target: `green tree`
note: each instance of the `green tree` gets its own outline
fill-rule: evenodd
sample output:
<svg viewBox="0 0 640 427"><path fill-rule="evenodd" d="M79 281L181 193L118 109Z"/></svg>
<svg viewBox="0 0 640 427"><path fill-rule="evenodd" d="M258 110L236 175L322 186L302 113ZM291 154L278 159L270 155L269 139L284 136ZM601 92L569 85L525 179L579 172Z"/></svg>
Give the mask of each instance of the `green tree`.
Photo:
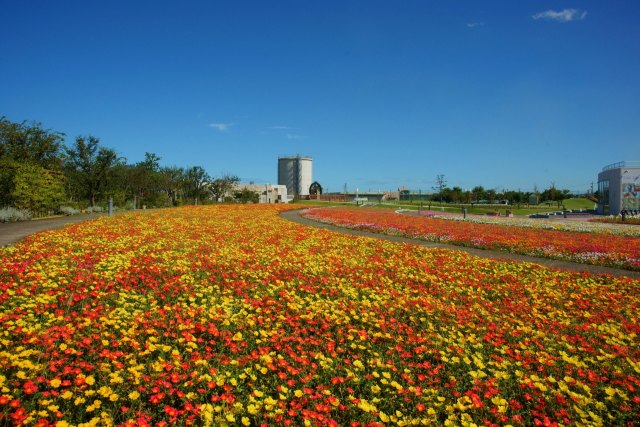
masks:
<svg viewBox="0 0 640 427"><path fill-rule="evenodd" d="M210 189L212 195L215 201L223 201L225 196L232 191L233 186L239 182L239 177L230 174L226 174L221 177L216 179L211 182Z"/></svg>
<svg viewBox="0 0 640 427"><path fill-rule="evenodd" d="M53 170L60 170L62 166L61 150L64 140L64 133L43 129L40 123L34 122L30 124L26 122L18 123L14 123L10 121L4 116L0 118L0 158L8 158L21 163L29 163L36 164L46 169Z"/></svg>
<svg viewBox="0 0 640 427"><path fill-rule="evenodd" d="M95 206L99 197L105 196L109 187L110 181L113 177L112 171L118 160L117 156L114 150L103 147L99 147L99 139L93 136L83 137L80 136L76 138L74 146L66 149L66 154L65 169L71 182L68 188L70 192L89 202L91 206Z"/></svg>
<svg viewBox="0 0 640 427"><path fill-rule="evenodd" d="M65 196L63 181L63 175L59 172L53 172L39 165L31 163L22 163L17 166L13 180L13 188L11 194L14 206L21 209L27 209L33 212L45 210L52 210L57 209L64 200Z"/></svg>
<svg viewBox="0 0 640 427"><path fill-rule="evenodd" d="M463 201L463 192L462 188L456 186L451 189L449 194L450 196L450 201L454 203L458 203L462 201Z"/></svg>
<svg viewBox="0 0 640 427"><path fill-rule="evenodd" d="M260 195L254 191L245 188L240 191L234 192L234 198L240 203L258 203Z"/></svg>
<svg viewBox="0 0 640 427"><path fill-rule="evenodd" d="M129 182L133 191L134 203L134 208L138 208L147 204L153 205L157 201L157 197L160 185L159 182L159 169L160 171L159 161L162 159L154 153L145 152L145 160L137 163L129 169Z"/></svg>
<svg viewBox="0 0 640 427"><path fill-rule="evenodd" d="M486 190L485 194L487 199L490 204L492 204L496 201L497 195L496 191L493 189L488 189L490 190Z"/></svg>
<svg viewBox="0 0 640 427"><path fill-rule="evenodd" d="M171 167L165 167L161 168L158 174L158 179L159 185L166 194L169 200L169 203L173 206L177 206L180 191L184 186L186 179L185 169L173 166Z"/></svg>
<svg viewBox="0 0 640 427"><path fill-rule="evenodd" d="M435 185L431 188L434 190L438 192L439 198L441 203L442 203L444 194L444 191L446 187L446 182L445 175L441 174L440 174L436 176Z"/></svg>
<svg viewBox="0 0 640 427"><path fill-rule="evenodd" d="M473 198L473 202L477 203L485 197L485 190L483 186L475 186L471 191Z"/></svg>
<svg viewBox="0 0 640 427"><path fill-rule="evenodd" d="M19 163L7 157L0 157L0 206L11 205L13 201L12 194L14 187L14 180L16 171L19 165Z"/></svg>
<svg viewBox="0 0 640 427"><path fill-rule="evenodd" d="M211 179L205 170L199 166L195 166L186 170L184 179L186 192L188 196L192 199L195 205L198 205L198 202L207 198L207 187L206 185Z"/></svg>

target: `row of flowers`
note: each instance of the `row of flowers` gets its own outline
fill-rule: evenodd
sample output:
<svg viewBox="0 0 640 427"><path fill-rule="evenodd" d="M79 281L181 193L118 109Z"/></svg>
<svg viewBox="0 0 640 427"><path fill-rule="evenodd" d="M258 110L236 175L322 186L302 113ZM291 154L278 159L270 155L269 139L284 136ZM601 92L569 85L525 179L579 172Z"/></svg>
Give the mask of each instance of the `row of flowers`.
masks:
<svg viewBox="0 0 640 427"><path fill-rule="evenodd" d="M302 212L305 217L340 226L420 239L433 242L445 243L570 261L582 263L610 266L632 270L640 270L640 236L622 236L605 233L566 231L539 229L494 223L468 222L400 214L386 210L367 208L315 208Z"/></svg>
<svg viewBox="0 0 640 427"><path fill-rule="evenodd" d="M627 227L630 225L640 225L640 218L637 214L636 216L627 217L623 220L621 216L609 216L601 218L596 218L589 220L595 223L606 224L616 224L620 228L629 230L628 233L635 233L640 234L640 227Z"/></svg>
<svg viewBox="0 0 640 427"><path fill-rule="evenodd" d="M452 214L442 215L431 212L425 216L438 219L450 220L483 224L491 224L541 229L564 231L598 233L625 236L631 236L640 237L640 227L629 227L628 224L632 224L633 218L623 224L620 220L611 220L610 217L600 218L578 221L562 221L554 219L534 219L523 217L498 217L482 215L467 215L466 217L460 214L450 215ZM636 224L640 224L640 220L636 220Z"/></svg>
<svg viewBox="0 0 640 427"><path fill-rule="evenodd" d="M76 426L256 425L333 426L486 425L632 425L640 416L640 282L632 279L554 271L532 264L481 259L464 253L347 236L290 223L278 217L281 206L236 206L228 205L128 213L33 236L14 247L0 249L0 425Z"/></svg>

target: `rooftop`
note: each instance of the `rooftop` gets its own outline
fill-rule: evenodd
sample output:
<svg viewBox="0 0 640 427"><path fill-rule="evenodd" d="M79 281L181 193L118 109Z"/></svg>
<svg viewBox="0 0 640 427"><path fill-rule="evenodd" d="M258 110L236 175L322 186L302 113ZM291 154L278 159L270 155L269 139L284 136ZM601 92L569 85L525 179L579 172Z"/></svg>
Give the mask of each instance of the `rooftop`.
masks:
<svg viewBox="0 0 640 427"><path fill-rule="evenodd" d="M623 161L615 163L605 166L602 170L603 172L607 170L622 168L640 168L640 161L636 160L632 160L630 161Z"/></svg>

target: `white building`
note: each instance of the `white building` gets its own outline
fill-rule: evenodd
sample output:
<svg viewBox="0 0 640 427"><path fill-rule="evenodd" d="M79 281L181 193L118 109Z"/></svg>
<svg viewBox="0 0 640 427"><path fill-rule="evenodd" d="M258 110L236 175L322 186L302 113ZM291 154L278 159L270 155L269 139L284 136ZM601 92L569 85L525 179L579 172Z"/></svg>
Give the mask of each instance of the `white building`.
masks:
<svg viewBox="0 0 640 427"><path fill-rule="evenodd" d="M598 175L598 213L606 215L619 215L623 210L630 211L636 211L640 210L640 161L624 161L613 164L604 167Z"/></svg>

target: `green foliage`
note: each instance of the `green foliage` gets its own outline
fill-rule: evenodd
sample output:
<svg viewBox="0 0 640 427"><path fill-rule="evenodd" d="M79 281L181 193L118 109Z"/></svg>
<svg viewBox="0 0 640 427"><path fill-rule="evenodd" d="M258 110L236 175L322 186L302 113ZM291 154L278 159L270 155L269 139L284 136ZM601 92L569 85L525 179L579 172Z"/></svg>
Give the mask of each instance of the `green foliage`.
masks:
<svg viewBox="0 0 640 427"><path fill-rule="evenodd" d="M167 197L167 206L177 206L181 203L179 196L182 192L186 178L185 169L173 166L171 167L165 167L161 168L158 175L159 187L163 190Z"/></svg>
<svg viewBox="0 0 640 427"><path fill-rule="evenodd" d="M55 173L36 164L24 163L17 166L13 181L13 188L11 194L12 201L14 206L20 209L27 209L33 212L45 210L57 209L65 198L63 179L61 173Z"/></svg>
<svg viewBox="0 0 640 427"><path fill-rule="evenodd" d="M91 206L95 206L98 198L106 195L110 186L113 176L112 169L116 164L118 159L114 150L103 147L99 147L99 139L92 136L84 137L76 137L74 146L66 149L67 158L66 156L65 169L67 174L71 179L71 184L67 190L72 194L89 201Z"/></svg>
<svg viewBox="0 0 640 427"><path fill-rule="evenodd" d="M34 122L30 124L26 122L18 123L14 123L10 121L4 116L0 118L0 158L10 159L17 162L22 163L26 162L36 164L44 168L52 170L57 170L61 169L62 163L60 155L62 146L64 139L64 134L59 132L43 129L41 124Z"/></svg>
<svg viewBox="0 0 640 427"><path fill-rule="evenodd" d="M236 176L227 174L220 177L211 182L210 189L212 195L215 201L222 200L226 201L226 197L228 193L232 190L233 186L239 182L239 178Z"/></svg>
<svg viewBox="0 0 640 427"><path fill-rule="evenodd" d="M211 180L211 179L204 169L199 166L195 166L186 170L184 177L185 191L188 197L190 197L194 202L197 205L199 201L203 201L207 199L209 191L205 184Z"/></svg>
<svg viewBox="0 0 640 427"><path fill-rule="evenodd" d="M14 176L19 163L9 158L5 157L4 158L0 157L0 206L13 204L11 194L14 188Z"/></svg>
<svg viewBox="0 0 640 427"><path fill-rule="evenodd" d="M237 202L242 203L259 203L259 194L254 191L245 188L240 191L234 192L234 197Z"/></svg>

